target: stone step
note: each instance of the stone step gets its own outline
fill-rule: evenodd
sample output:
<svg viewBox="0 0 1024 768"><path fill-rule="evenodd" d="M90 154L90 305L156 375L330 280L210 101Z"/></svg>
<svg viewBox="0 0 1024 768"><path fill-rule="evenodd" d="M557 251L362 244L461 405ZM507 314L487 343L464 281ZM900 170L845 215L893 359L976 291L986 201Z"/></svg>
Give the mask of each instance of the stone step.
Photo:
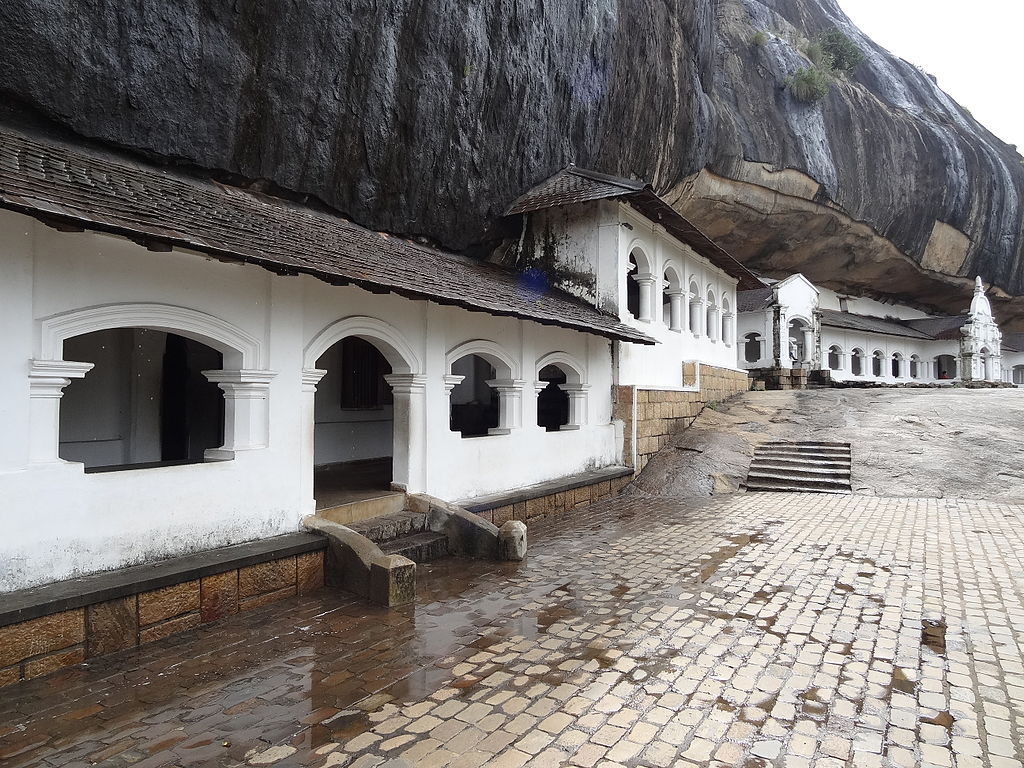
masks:
<svg viewBox="0 0 1024 768"><path fill-rule="evenodd" d="M829 441L778 441L763 444L763 446L790 447L801 447L833 449L850 449L850 444L845 442Z"/></svg>
<svg viewBox="0 0 1024 768"><path fill-rule="evenodd" d="M753 458L766 459L781 459L798 460L814 462L834 462L849 463L852 459L851 454L840 454L838 453L832 454L798 453L771 451L756 451Z"/></svg>
<svg viewBox="0 0 1024 768"><path fill-rule="evenodd" d="M762 482L784 482L791 485L809 488L827 488L848 489L850 485L850 480L828 476L793 475L789 473L750 471L747 480L748 484L753 481Z"/></svg>
<svg viewBox="0 0 1024 768"><path fill-rule="evenodd" d="M406 506L406 493L398 492L381 491L379 492L353 492L362 497L343 503L317 509L316 515L320 517L346 526L373 518L400 513Z"/></svg>
<svg viewBox="0 0 1024 768"><path fill-rule="evenodd" d="M848 463L845 467L829 466L807 465L794 466L772 462L763 461L755 459L750 464L749 474L761 473L778 474L795 477L844 478L849 481L851 474L851 468Z"/></svg>
<svg viewBox="0 0 1024 768"><path fill-rule="evenodd" d="M418 563L431 561L448 555L448 538L443 534L430 531L426 531L394 539L379 545L382 552L388 555L400 555Z"/></svg>
<svg viewBox="0 0 1024 768"><path fill-rule="evenodd" d="M842 495L849 495L852 491L848 488L809 488L783 481L775 482L749 481L745 484L745 489L749 492L775 492L810 493L808 492Z"/></svg>
<svg viewBox="0 0 1024 768"><path fill-rule="evenodd" d="M766 452L781 455L804 456L820 456L824 457L835 456L847 456L851 455L851 451L849 447L841 448L827 448L804 446L797 446L772 444L768 445L758 446L755 450L756 453Z"/></svg>
<svg viewBox="0 0 1024 768"><path fill-rule="evenodd" d="M404 537L424 532L426 528L426 518L425 514L408 511L402 511L348 524L348 527L377 544L383 549L383 544Z"/></svg>
<svg viewBox="0 0 1024 768"><path fill-rule="evenodd" d="M803 467L826 467L849 468L851 464L851 458L837 458L819 459L811 457L800 457L789 455L777 455L762 453L755 453L752 462L767 462L797 469Z"/></svg>

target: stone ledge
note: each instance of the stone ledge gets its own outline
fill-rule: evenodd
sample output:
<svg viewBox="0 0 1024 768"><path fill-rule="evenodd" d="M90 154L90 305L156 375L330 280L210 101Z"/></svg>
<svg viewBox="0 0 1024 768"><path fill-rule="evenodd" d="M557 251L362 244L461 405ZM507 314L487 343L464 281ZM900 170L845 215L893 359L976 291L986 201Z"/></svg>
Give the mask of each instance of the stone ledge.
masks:
<svg viewBox="0 0 1024 768"><path fill-rule="evenodd" d="M0 627L170 586L204 577L305 553L327 549L327 543L324 537L306 533L291 533L251 542L214 549L148 564L119 569L0 595Z"/></svg>
<svg viewBox="0 0 1024 768"><path fill-rule="evenodd" d="M458 503L457 505L470 512L478 513L572 490L633 475L633 470L628 467L615 466L587 472L527 487L510 492L484 496Z"/></svg>

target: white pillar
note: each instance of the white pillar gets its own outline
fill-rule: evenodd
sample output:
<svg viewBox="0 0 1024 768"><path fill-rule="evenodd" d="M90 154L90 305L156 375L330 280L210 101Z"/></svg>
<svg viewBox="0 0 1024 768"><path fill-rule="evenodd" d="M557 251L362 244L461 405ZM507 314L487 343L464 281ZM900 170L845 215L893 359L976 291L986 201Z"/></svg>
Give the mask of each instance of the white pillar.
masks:
<svg viewBox="0 0 1024 768"><path fill-rule="evenodd" d="M499 393L499 423L497 427L489 429L489 434L494 435L510 434L511 430L521 427L522 393L525 382L521 380L505 379L495 379L484 382Z"/></svg>
<svg viewBox="0 0 1024 768"><path fill-rule="evenodd" d="M570 430L578 429L586 423L586 402L587 392L589 385L578 383L568 383L559 385L559 388L567 393L569 398L569 408L568 423L561 429Z"/></svg>
<svg viewBox="0 0 1024 768"><path fill-rule="evenodd" d="M59 405L64 389L74 379L81 379L93 368L95 364L60 360L31 360L29 373L30 397L29 413L30 435L29 461L32 465L62 463L59 454Z"/></svg>
<svg viewBox="0 0 1024 768"><path fill-rule="evenodd" d="M394 398L394 410L393 483L411 493L425 492L426 440L425 409L426 376L422 374L401 373L384 376L385 381L391 386Z"/></svg>
<svg viewBox="0 0 1024 768"><path fill-rule="evenodd" d="M315 513L314 476L315 446L315 395L317 384L328 373L324 369L304 369L302 373L301 432L301 449L300 464L302 476L300 487L300 491L304 515Z"/></svg>
<svg viewBox="0 0 1024 768"><path fill-rule="evenodd" d="M727 346L732 346L736 343L735 324L735 314L730 312L725 315L725 320L723 324L723 340Z"/></svg>
<svg viewBox="0 0 1024 768"><path fill-rule="evenodd" d="M209 381L216 384L223 391L225 404L224 445L219 448L205 450L205 460L230 460L235 458L238 452L266 448L269 443L269 386L276 373L272 371L244 370L209 370L201 372Z"/></svg>
<svg viewBox="0 0 1024 768"><path fill-rule="evenodd" d="M690 295L689 290L682 290L680 293L682 304L682 320L681 327L683 331L691 332L689 310L690 304Z"/></svg>
<svg viewBox="0 0 1024 768"><path fill-rule="evenodd" d="M813 365L814 351L814 334L813 329L805 328L803 331L803 345L804 343L803 363L807 363L808 366Z"/></svg>
<svg viewBox="0 0 1024 768"><path fill-rule="evenodd" d="M684 292L676 290L669 292L670 304L670 317L669 330L678 332L682 331L684 327L685 317L683 309L684 296Z"/></svg>
<svg viewBox="0 0 1024 768"><path fill-rule="evenodd" d="M638 285L639 291L639 316L637 319L642 322L652 322L652 305L655 281L655 276L649 272L632 277Z"/></svg>

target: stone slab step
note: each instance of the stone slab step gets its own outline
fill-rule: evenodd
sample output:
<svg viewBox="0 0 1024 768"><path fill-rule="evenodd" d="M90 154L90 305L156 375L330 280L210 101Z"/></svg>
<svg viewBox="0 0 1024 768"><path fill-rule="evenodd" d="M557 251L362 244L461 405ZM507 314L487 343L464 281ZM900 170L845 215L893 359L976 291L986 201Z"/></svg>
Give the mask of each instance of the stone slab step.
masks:
<svg viewBox="0 0 1024 768"><path fill-rule="evenodd" d="M761 453L757 453L751 461L756 462L765 462L798 469L802 467L826 467L849 468L852 463L851 458L838 458L820 459L799 457L790 455L776 455Z"/></svg>
<svg viewBox="0 0 1024 768"><path fill-rule="evenodd" d="M851 476L851 466L840 467L804 465L795 467L793 466L755 460L750 465L749 474L756 474L769 473L797 477L844 478L848 481Z"/></svg>
<svg viewBox="0 0 1024 768"><path fill-rule="evenodd" d="M426 528L426 518L425 514L406 511L379 516L350 524L348 527L380 546L393 540L424 532Z"/></svg>
<svg viewBox="0 0 1024 768"><path fill-rule="evenodd" d="M384 554L393 555L400 555L418 563L427 562L448 555L448 538L443 534L430 531L426 531L391 540L379 546Z"/></svg>
<svg viewBox="0 0 1024 768"><path fill-rule="evenodd" d="M831 477L797 476L785 473L749 472L747 480L748 485L752 482L783 482L789 485L805 487L805 489L824 488L848 489L850 485L850 480Z"/></svg>
<svg viewBox="0 0 1024 768"><path fill-rule="evenodd" d="M811 456L827 458L830 457L847 457L852 454L849 448L826 449L822 448L770 445L768 446L760 446L755 449L755 454L769 453L769 454L793 456Z"/></svg>
<svg viewBox="0 0 1024 768"><path fill-rule="evenodd" d="M806 493L810 492L843 495L848 495L853 492L849 489L811 489L783 482L773 483L755 482L748 482L745 487L748 492L777 492Z"/></svg>
<svg viewBox="0 0 1024 768"><path fill-rule="evenodd" d="M346 526L373 518L399 513L406 507L406 495L401 492L391 492L383 491L363 498L321 509L317 509L316 515L323 518Z"/></svg>

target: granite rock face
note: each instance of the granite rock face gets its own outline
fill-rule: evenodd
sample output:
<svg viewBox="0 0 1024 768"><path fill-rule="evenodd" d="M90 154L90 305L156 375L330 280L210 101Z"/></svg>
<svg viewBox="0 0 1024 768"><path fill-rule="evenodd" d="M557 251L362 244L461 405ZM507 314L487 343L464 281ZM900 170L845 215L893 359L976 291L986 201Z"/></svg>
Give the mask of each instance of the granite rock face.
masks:
<svg viewBox="0 0 1024 768"><path fill-rule="evenodd" d="M331 3L92 0L86 4L38 0L13 0L0 5L0 100L4 120L64 131L233 180L265 180L267 186L314 197L366 226L429 239L451 248L484 253L504 235L491 223L520 192L568 163L655 181L655 187L750 265L772 271L800 269L822 284L897 285L901 297L960 310L976 273L995 283L1004 297L1023 295L1020 199L1024 181L1020 155L986 131L916 68L888 55L851 26L833 0L580 0L479 0L337 0ZM800 42L836 25L859 43L868 58L819 105L799 105L782 86L787 76L806 64Z"/></svg>

